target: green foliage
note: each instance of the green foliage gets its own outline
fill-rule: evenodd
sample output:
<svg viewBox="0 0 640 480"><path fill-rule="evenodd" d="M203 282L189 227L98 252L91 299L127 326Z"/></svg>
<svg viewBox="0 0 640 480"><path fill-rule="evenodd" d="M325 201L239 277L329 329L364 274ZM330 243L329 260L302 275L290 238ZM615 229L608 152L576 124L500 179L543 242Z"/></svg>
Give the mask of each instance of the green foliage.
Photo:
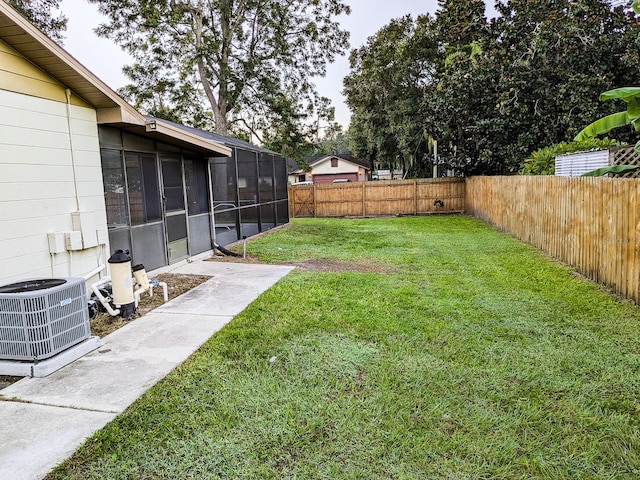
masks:
<svg viewBox="0 0 640 480"><path fill-rule="evenodd" d="M636 131L640 131L640 87L624 87L607 91L600 95L600 101L615 99L623 100L627 105L627 111L612 114L597 120L586 127L574 138L578 141L607 133L613 129L622 127L632 125ZM636 150L640 151L640 140L636 145Z"/></svg>
<svg viewBox="0 0 640 480"><path fill-rule="evenodd" d="M17 10L33 24L54 40L60 44L63 44L64 35L67 25L67 18L62 14L58 14L60 7L60 0L7 0L7 2Z"/></svg>
<svg viewBox="0 0 640 480"><path fill-rule="evenodd" d="M371 160L375 167L389 169L402 168L406 171L413 165L423 162L428 149L423 133L420 109L423 88L429 81L434 70L437 53L433 21L430 16L426 15L413 20L410 16L395 19L367 40L366 44L350 53L351 72L344 80L344 95L352 113L349 134L350 149L355 156Z"/></svg>
<svg viewBox="0 0 640 480"><path fill-rule="evenodd" d="M639 166L635 165L617 165L613 166L603 167L583 174L582 177L598 177L609 174L614 174L625 173L640 168Z"/></svg>
<svg viewBox="0 0 640 480"><path fill-rule="evenodd" d="M481 162L479 158L472 160L473 157L479 157L483 144L487 138L486 128L477 128L476 123L483 120L484 112L490 112L495 102L487 95L491 88L494 65L487 64L485 50L490 31L485 14L485 5L483 1L475 0L439 0L439 9L435 20L436 40L439 47L439 53L432 81L427 84L421 100L422 121L424 133L438 142L439 154L439 163L449 169L465 174L484 172L487 166L475 169L471 167Z"/></svg>
<svg viewBox="0 0 640 480"><path fill-rule="evenodd" d="M599 119L586 127L575 136L574 141L582 141L589 138L593 138L599 135L607 133L614 129L629 125L631 122L627 112L618 112Z"/></svg>
<svg viewBox="0 0 640 480"><path fill-rule="evenodd" d="M613 113L611 105L597 103L595 92L601 92L611 85L636 81L640 27L639 18L620 9L613 10L606 0L585 0L581 2L540 0L509 0L496 4L500 16L478 31L477 37L467 37L467 45L461 45L453 38L444 44L456 46L459 53L449 59L438 72L437 81L426 90L424 104L426 131L442 145L441 151L449 164L467 174L490 174L514 172L523 169L523 160L528 153L545 145L556 144L573 137L592 118ZM472 55L467 46L474 42L480 45L482 53ZM628 134L621 133L621 140L629 140Z"/></svg>
<svg viewBox="0 0 640 480"><path fill-rule="evenodd" d="M349 145L348 133L343 130L340 124L333 122L332 121L325 130L324 135L316 142L312 146L306 153L305 156L325 155L336 154L352 154Z"/></svg>
<svg viewBox="0 0 640 480"><path fill-rule="evenodd" d="M583 151L598 150L621 145L619 141L612 139L586 138L580 141L575 140L571 142L561 142L555 145L539 149L533 152L525 159L523 169L519 172L524 175L553 175L555 172L555 157L559 155Z"/></svg>
<svg viewBox="0 0 640 480"><path fill-rule="evenodd" d="M277 107L269 112L266 119L261 120L259 128L252 127L251 131L259 130L261 137L261 142L264 147L280 153L285 156L299 160L303 157L304 153L311 145L311 137L306 130L303 123L307 117L300 103L295 100L295 95L272 95L268 100Z"/></svg>
<svg viewBox="0 0 640 480"><path fill-rule="evenodd" d="M300 120L308 115L306 108L316 97L312 77L325 74L326 64L346 51L349 33L341 29L335 17L350 13L350 7L341 0L304 0L293 2L282 2L278 0L258 0L205 2L193 0L91 0L109 20L98 28L98 34L114 41L133 57L135 64L124 71L133 82L122 91L145 112L159 112L188 124L212 123L218 133L225 134L241 128L256 135L265 132L268 141L275 140L293 150L300 148L292 143L306 135Z"/></svg>
<svg viewBox="0 0 640 480"><path fill-rule="evenodd" d="M639 422L640 374L638 354L640 309L607 293L541 253L476 220L461 216L354 220L316 219L301 221L249 243L249 252L262 260L300 266L267 291L168 376L86 442L79 451L48 475L47 480L150 479L541 479L636 479L640 468Z"/></svg>
<svg viewBox="0 0 640 480"><path fill-rule="evenodd" d="M485 3L481 0L438 0L439 9L436 18L436 29L439 42L445 47L445 55L458 49L465 48L469 45L474 44L487 33L488 26L485 14Z"/></svg>
<svg viewBox="0 0 640 480"><path fill-rule="evenodd" d="M498 17L487 22L483 0L440 0L436 18L424 17L412 25L407 19L395 19L351 54L352 73L345 79L345 93L352 115L350 138L354 154L369 157L377 163L396 164L407 158L422 171L428 171L433 160L423 139L432 138L438 141L440 164L464 175L513 173L522 170L524 160L531 151L569 140L594 119L615 113L615 106L597 101L597 94L615 85L638 84L638 66L640 62L640 17L622 8L612 9L609 0L504 0L497 3ZM616 137L628 142L631 138L630 132L622 132ZM414 136L418 117L423 131L420 136Z"/></svg>
<svg viewBox="0 0 640 480"><path fill-rule="evenodd" d="M601 94L600 96L600 100L603 101L614 99L619 99L624 101L629 104L630 104L636 100L640 97L640 87L623 87L611 90L610 90Z"/></svg>

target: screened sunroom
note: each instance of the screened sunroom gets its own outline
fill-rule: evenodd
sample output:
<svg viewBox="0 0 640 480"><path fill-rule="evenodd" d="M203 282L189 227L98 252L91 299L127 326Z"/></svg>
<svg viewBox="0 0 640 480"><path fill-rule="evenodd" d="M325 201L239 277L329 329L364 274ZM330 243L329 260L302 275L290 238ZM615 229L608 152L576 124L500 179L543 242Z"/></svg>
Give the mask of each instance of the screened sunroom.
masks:
<svg viewBox="0 0 640 480"><path fill-rule="evenodd" d="M99 128L105 199L111 251L121 249L130 251L134 262L144 264L149 271L213 249L214 242L223 246L270 229L288 222L287 180L285 159L274 153L248 143L162 120L149 119L154 125L168 127L180 138L182 133L225 148L218 152L182 141L173 141L171 135L160 136L157 131L142 135L125 130L103 126Z"/></svg>

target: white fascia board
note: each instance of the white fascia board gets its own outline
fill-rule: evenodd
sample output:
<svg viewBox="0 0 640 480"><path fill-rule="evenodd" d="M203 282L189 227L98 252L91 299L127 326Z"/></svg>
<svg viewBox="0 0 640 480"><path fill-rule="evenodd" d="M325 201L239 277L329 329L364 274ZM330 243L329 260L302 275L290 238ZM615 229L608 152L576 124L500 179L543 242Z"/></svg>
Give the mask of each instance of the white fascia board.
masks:
<svg viewBox="0 0 640 480"><path fill-rule="evenodd" d="M146 132L153 132L168 136L176 139L208 150L228 157L232 155L232 150L228 147L216 142L191 134L172 125L165 123L158 119L154 119L153 121L146 121Z"/></svg>

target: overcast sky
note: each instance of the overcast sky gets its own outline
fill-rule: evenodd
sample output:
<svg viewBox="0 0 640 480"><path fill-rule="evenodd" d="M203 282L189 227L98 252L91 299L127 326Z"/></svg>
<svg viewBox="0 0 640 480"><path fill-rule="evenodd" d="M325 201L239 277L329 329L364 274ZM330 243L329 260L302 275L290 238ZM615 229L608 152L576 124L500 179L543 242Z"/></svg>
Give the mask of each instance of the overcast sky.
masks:
<svg viewBox="0 0 640 480"><path fill-rule="evenodd" d="M130 59L119 47L108 40L99 38L93 33L93 29L106 18L97 13L97 6L90 4L85 0L62 0L62 8L69 21L64 43L66 50L114 90L123 86L127 82L121 72L122 65L129 63ZM339 21L343 28L351 32L351 48L357 48L364 44L369 36L373 35L392 19L411 14L415 17L419 14L429 12L433 14L437 8L437 0L345 0L352 8L352 15L340 17ZM317 79L316 84L321 95L330 98L336 108L336 120L344 126L348 126L350 113L341 94L343 77L349 73L348 54L337 59L335 63L328 66L326 77ZM487 13L490 17L494 9L490 6Z"/></svg>

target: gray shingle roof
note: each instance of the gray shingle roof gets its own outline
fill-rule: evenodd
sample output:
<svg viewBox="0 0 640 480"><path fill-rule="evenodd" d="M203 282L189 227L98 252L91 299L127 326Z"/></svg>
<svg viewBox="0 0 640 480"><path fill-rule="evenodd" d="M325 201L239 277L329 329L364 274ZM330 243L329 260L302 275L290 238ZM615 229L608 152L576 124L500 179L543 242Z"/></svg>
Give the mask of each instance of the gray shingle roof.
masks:
<svg viewBox="0 0 640 480"><path fill-rule="evenodd" d="M224 145L230 148L237 148L249 151L279 155L278 153L258 146L248 142L235 138L218 134L213 132L207 131L173 122L165 119L156 119L158 120L172 125L182 130L201 137ZM146 116L147 119L151 120L155 117Z"/></svg>

